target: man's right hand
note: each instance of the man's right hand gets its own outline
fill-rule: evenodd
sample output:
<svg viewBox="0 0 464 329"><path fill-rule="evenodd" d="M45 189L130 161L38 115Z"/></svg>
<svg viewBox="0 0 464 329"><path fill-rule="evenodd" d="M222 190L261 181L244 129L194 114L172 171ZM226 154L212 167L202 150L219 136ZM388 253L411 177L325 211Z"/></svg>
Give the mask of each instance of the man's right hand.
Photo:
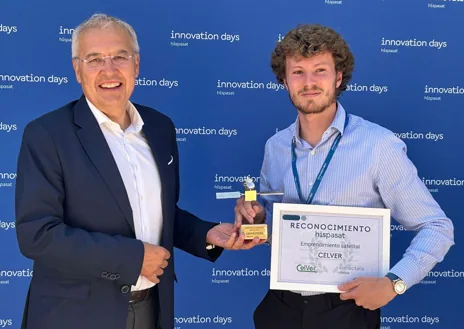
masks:
<svg viewBox="0 0 464 329"><path fill-rule="evenodd" d="M235 225L238 230L244 221L246 225L247 224L260 224L264 223L265 219L265 211L263 207L259 202L255 201L245 201L243 196L239 200L238 198L235 208Z"/></svg>
<svg viewBox="0 0 464 329"><path fill-rule="evenodd" d="M159 277L165 272L162 270L168 266L168 259L170 258L170 254L168 250L162 247L144 242L144 256L141 274L142 275L152 282L156 284L160 282Z"/></svg>

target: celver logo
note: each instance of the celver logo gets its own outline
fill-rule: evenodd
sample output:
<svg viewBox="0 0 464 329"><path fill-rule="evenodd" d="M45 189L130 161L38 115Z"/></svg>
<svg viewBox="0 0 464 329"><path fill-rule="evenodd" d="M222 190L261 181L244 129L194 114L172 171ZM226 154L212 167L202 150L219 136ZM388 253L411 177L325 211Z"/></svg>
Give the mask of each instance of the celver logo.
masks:
<svg viewBox="0 0 464 329"><path fill-rule="evenodd" d="M74 31L74 29L72 28L68 28L61 26L59 28L59 41L62 42L68 43L72 42L72 35Z"/></svg>
<svg viewBox="0 0 464 329"><path fill-rule="evenodd" d="M440 320L438 316L432 316L428 315L418 316L402 315L404 316L382 316L381 319L381 323L384 324L398 323L407 324L418 324L422 323L431 325L439 323ZM413 329L418 328L415 326L411 326Z"/></svg>
<svg viewBox="0 0 464 329"><path fill-rule="evenodd" d="M442 133L430 132L421 132L407 131L409 132L404 132L394 133L396 137L397 137L403 140L430 140L435 142L440 141L444 139L444 134Z"/></svg>
<svg viewBox="0 0 464 329"><path fill-rule="evenodd" d="M13 187L13 183L16 179L17 174L16 173L12 173L0 172L0 188L3 187Z"/></svg>
<svg viewBox="0 0 464 329"><path fill-rule="evenodd" d="M442 41L433 39L429 41L425 40L411 39L389 39L382 36L381 43L381 52L386 53L398 53L400 48L431 48L441 50L448 47L447 41Z"/></svg>
<svg viewBox="0 0 464 329"><path fill-rule="evenodd" d="M232 323L232 317L230 316L222 316L218 315L213 317L196 315L197 316L185 316L175 317L175 325L174 329L181 329L181 327L177 325L188 324L205 324L210 323L215 324L219 324L223 326L227 325Z"/></svg>
<svg viewBox="0 0 464 329"><path fill-rule="evenodd" d="M17 131L17 124L13 124L2 122L0 120L0 133L3 132L10 133L12 131Z"/></svg>
<svg viewBox="0 0 464 329"><path fill-rule="evenodd" d="M12 319L0 319L0 328L4 328L8 326L12 326L13 322Z"/></svg>
<svg viewBox="0 0 464 329"><path fill-rule="evenodd" d="M246 81L227 81L217 80L216 86L217 90L215 94L223 96L234 96L237 89L238 90L264 90L273 91L277 92L285 89L284 85L270 81L271 82L256 82L252 80Z"/></svg>
<svg viewBox="0 0 464 329"><path fill-rule="evenodd" d="M211 283L216 284L226 284L230 283L230 279L225 279L223 278L240 277L251 277L270 276L270 270L265 268L260 270L244 268L240 269L220 269L212 268L212 279Z"/></svg>
<svg viewBox="0 0 464 329"><path fill-rule="evenodd" d="M18 30L17 26L12 26L1 24L0 25L0 33L4 33L9 35L9 34L18 32Z"/></svg>
<svg viewBox="0 0 464 329"><path fill-rule="evenodd" d="M306 272L317 273L316 267L314 265L298 264L296 267L297 271L300 272Z"/></svg>
<svg viewBox="0 0 464 329"><path fill-rule="evenodd" d="M186 142L188 138L183 136L194 135L209 136L213 135L217 136L221 136L229 138L238 135L238 129L231 129L223 127L219 128L194 127L193 127L184 127L180 128L175 128L177 136L177 142Z"/></svg>
<svg viewBox="0 0 464 329"><path fill-rule="evenodd" d="M379 85L375 84L367 85L366 85L354 83L347 85L346 91L351 92L369 92L378 94L387 93L388 91L388 86L384 85Z"/></svg>
<svg viewBox="0 0 464 329"><path fill-rule="evenodd" d="M15 229L15 223L14 221L10 222L7 222L0 220L0 230L4 230L7 231L11 229Z"/></svg>
<svg viewBox="0 0 464 329"><path fill-rule="evenodd" d="M17 270L8 270L0 269L0 285L3 284L10 284L10 279L15 278L25 278L32 277L34 272L29 269Z"/></svg>
<svg viewBox="0 0 464 329"><path fill-rule="evenodd" d="M67 77L63 77L52 75L47 77L45 76L41 76L33 74L20 75L10 74L6 74L0 73L0 89L13 89L14 85L20 83L46 83L58 85L67 84L69 79Z"/></svg>
<svg viewBox="0 0 464 329"><path fill-rule="evenodd" d="M237 183L240 183L240 185L245 181L247 177L250 177L256 185L259 185L259 181L260 177L259 176L257 177L249 175L239 176L224 176L216 174L213 181L215 184L214 188L218 190L232 190L232 182L236 187ZM243 186L237 186L237 191L241 191L243 190Z"/></svg>
<svg viewBox="0 0 464 329"><path fill-rule="evenodd" d="M169 45L176 47L185 47L189 46L189 42L194 41L194 42L201 41L221 41L229 43L236 43L240 41L240 34L230 34L226 32L224 33L211 33L206 31L202 32L179 32L172 30L170 36L171 41Z"/></svg>
<svg viewBox="0 0 464 329"><path fill-rule="evenodd" d="M177 80L171 80L163 78L161 79L150 79L143 77L144 78L140 78L136 79L135 84L136 86L149 87L162 87L168 89L175 88L179 86L179 81Z"/></svg>
<svg viewBox="0 0 464 329"><path fill-rule="evenodd" d="M446 96L447 95L464 95L464 88L459 86L452 86L440 87L425 85L424 91L425 97L424 95L424 100L431 101L441 101L442 99L442 95Z"/></svg>

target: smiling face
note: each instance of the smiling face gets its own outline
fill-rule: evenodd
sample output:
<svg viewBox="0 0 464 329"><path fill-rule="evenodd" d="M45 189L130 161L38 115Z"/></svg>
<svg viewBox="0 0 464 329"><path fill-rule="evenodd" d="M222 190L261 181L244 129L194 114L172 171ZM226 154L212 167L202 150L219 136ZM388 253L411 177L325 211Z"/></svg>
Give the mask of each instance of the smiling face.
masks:
<svg viewBox="0 0 464 329"><path fill-rule="evenodd" d="M293 105L303 114L313 114L323 112L336 102L336 91L342 81L342 72L336 72L334 60L330 52L326 52L309 57L296 56L286 57L286 69L284 82Z"/></svg>
<svg viewBox="0 0 464 329"><path fill-rule="evenodd" d="M93 63L85 63L78 59L72 61L77 80L81 85L85 96L99 109L104 112L111 111L117 108L123 108L125 109L135 87L135 80L139 73L139 65L140 61L139 54L135 54L133 57L127 58L135 53L134 51L130 34L126 31L118 27L112 27L105 29L101 29L91 28L82 32L79 38L79 50L77 55L81 60L86 60ZM100 66L93 65L100 58L106 56L119 56L112 59L106 58L104 64Z"/></svg>

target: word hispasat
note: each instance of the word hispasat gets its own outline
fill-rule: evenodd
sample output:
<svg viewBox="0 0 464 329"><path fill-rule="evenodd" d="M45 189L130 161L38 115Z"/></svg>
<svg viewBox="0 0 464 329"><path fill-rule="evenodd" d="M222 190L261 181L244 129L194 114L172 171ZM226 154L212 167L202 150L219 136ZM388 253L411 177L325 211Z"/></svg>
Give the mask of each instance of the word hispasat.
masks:
<svg viewBox="0 0 464 329"><path fill-rule="evenodd" d="M200 41L221 41L229 43L238 43L240 40L240 35L236 34L222 33L223 34L204 32L193 32L195 33L187 32L175 32L173 29L171 32L170 39L175 41L171 41L169 45L176 47L188 47L191 40L195 42Z"/></svg>

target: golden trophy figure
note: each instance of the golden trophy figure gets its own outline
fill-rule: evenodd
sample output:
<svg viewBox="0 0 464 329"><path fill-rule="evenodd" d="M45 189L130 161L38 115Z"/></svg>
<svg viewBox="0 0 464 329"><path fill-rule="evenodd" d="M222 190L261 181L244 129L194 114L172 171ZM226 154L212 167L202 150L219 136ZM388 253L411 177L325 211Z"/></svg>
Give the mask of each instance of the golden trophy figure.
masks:
<svg viewBox="0 0 464 329"><path fill-rule="evenodd" d="M220 192L216 193L216 198L218 199L239 198L243 196L247 202L257 201L257 195L284 195L280 192L263 192L261 193L257 192L255 185L252 179L249 176L243 181L244 193L238 192ZM268 224L242 224L240 228L240 233L245 234L245 240L251 240L257 237L263 240L268 240Z"/></svg>

